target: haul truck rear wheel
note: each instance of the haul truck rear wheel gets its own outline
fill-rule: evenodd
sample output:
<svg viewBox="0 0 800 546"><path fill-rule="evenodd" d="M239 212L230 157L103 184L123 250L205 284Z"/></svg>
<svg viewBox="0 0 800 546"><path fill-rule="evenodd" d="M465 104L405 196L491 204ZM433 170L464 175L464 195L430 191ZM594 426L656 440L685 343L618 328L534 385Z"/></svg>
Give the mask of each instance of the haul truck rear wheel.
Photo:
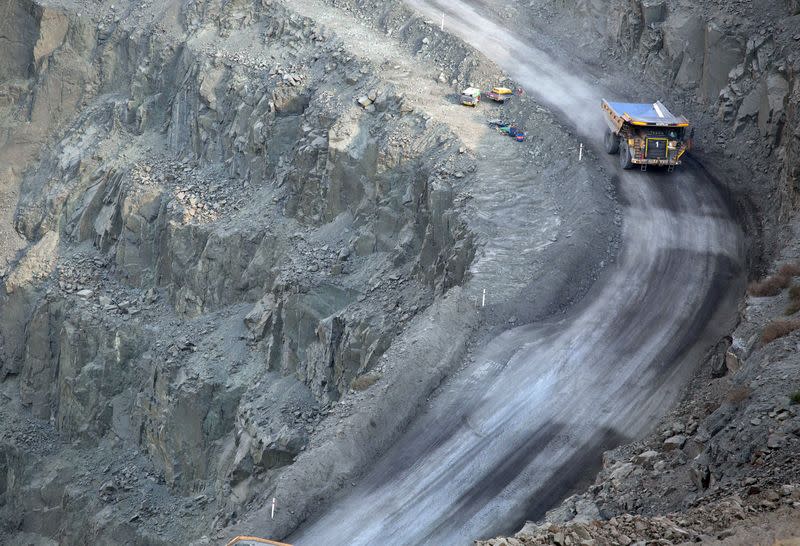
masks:
<svg viewBox="0 0 800 546"><path fill-rule="evenodd" d="M613 155L619 153L620 146L619 137L611 131L607 129L605 133L604 144L605 142L605 148L607 153Z"/></svg>
<svg viewBox="0 0 800 546"><path fill-rule="evenodd" d="M629 170L633 168L632 156L629 148L627 142L622 142L620 146L620 166L625 170Z"/></svg>

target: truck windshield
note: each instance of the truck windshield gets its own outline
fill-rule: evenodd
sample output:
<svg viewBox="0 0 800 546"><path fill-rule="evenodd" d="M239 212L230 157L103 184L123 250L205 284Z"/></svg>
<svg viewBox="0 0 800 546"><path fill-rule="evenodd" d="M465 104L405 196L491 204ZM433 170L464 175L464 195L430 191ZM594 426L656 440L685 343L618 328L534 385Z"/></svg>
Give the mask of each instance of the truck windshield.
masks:
<svg viewBox="0 0 800 546"><path fill-rule="evenodd" d="M670 140L683 140L684 134L684 128L666 127L648 127L644 132L646 137L654 138L655 137L667 138Z"/></svg>

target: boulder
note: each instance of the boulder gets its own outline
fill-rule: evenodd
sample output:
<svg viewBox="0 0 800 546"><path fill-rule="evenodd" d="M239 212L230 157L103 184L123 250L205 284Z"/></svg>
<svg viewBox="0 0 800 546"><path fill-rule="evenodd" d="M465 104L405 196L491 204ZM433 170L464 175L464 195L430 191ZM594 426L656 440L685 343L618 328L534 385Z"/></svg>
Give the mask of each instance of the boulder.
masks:
<svg viewBox="0 0 800 546"><path fill-rule="evenodd" d="M789 89L789 85L785 78L779 74L775 73L768 76L762 87L762 92L760 105L758 115L758 125L762 135L773 141L776 139L784 122L785 116L785 104Z"/></svg>
<svg viewBox="0 0 800 546"><path fill-rule="evenodd" d="M741 369L742 365L740 358L732 351L728 351L725 358L725 362L729 373L736 373Z"/></svg>
<svg viewBox="0 0 800 546"><path fill-rule="evenodd" d="M734 130L739 131L748 122L757 118L761 105L762 90L761 86L758 86L745 96L745 97L738 109L734 126Z"/></svg>
<svg viewBox="0 0 800 546"><path fill-rule="evenodd" d="M767 440L767 447L770 449L778 449L782 447L785 443L785 435L775 433L777 434L770 434Z"/></svg>
<svg viewBox="0 0 800 546"><path fill-rule="evenodd" d="M206 105L212 110L217 110L217 101L216 88L221 82L225 73L223 70L210 68L200 76L201 83L198 90L201 98Z"/></svg>
<svg viewBox="0 0 800 546"><path fill-rule="evenodd" d="M252 337L252 341L260 341L265 337L272 325L273 313L276 307L275 297L270 293L267 294L253 306L252 310L244 317L244 322Z"/></svg>
<svg viewBox="0 0 800 546"><path fill-rule="evenodd" d="M636 455L633 459L634 463L642 465L647 465L652 463L658 455L658 452L653 450L649 450Z"/></svg>
<svg viewBox="0 0 800 546"><path fill-rule="evenodd" d="M744 54L744 45L739 37L727 33L714 24L709 24L706 29L702 83L701 90L703 98L709 103L716 103L721 90L727 85L730 71L742 62Z"/></svg>
<svg viewBox="0 0 800 546"><path fill-rule="evenodd" d="M290 464L305 447L308 441L307 425L303 416L318 412L314 398L308 388L294 378L282 377L269 384L258 383L250 387L246 400L238 409L235 426L237 442L236 451L228 471L229 480L234 484L245 480L254 474Z"/></svg>
<svg viewBox="0 0 800 546"><path fill-rule="evenodd" d="M631 474L636 467L631 463L618 463L611 472L609 478L612 480L623 480Z"/></svg>
<svg viewBox="0 0 800 546"><path fill-rule="evenodd" d="M676 435L669 438L664 441L664 450L671 451L681 449L684 445L686 441L686 437L683 435Z"/></svg>
<svg viewBox="0 0 800 546"><path fill-rule="evenodd" d="M692 88L698 85L702 78L705 41L705 32L702 21L688 13L679 10L669 14L662 27L665 52L672 61L675 72L675 85L684 88Z"/></svg>
<svg viewBox="0 0 800 546"><path fill-rule="evenodd" d="M712 376L715 377L723 377L727 372L725 356L731 345L732 340L728 335L718 342L713 351L710 363ZM678 430L677 430L674 432L683 432Z"/></svg>
<svg viewBox="0 0 800 546"><path fill-rule="evenodd" d="M692 462L689 468L689 478L699 491L706 489L709 487L711 479L711 474L710 469L704 457L699 457Z"/></svg>
<svg viewBox="0 0 800 546"><path fill-rule="evenodd" d="M729 402L725 402L703 421L698 434L703 441L714 436L722 430L731 420L736 411L735 406Z"/></svg>

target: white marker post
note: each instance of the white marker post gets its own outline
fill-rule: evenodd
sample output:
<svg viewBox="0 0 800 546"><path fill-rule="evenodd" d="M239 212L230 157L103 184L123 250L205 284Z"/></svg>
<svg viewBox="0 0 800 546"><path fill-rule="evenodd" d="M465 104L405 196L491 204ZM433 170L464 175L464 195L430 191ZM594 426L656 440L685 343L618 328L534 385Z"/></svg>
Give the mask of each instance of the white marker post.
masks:
<svg viewBox="0 0 800 546"><path fill-rule="evenodd" d="M482 307L485 307L486 294L486 290L484 287L482 295Z"/></svg>
<svg viewBox="0 0 800 546"><path fill-rule="evenodd" d="M276 498L273 498L272 500L271 513L271 519L274 519L274 515L276 506Z"/></svg>
<svg viewBox="0 0 800 546"><path fill-rule="evenodd" d="M583 151L584 146L581 142L579 150L579 161L582 161Z"/></svg>
<svg viewBox="0 0 800 546"><path fill-rule="evenodd" d="M444 31L444 26L445 16L443 11L442 15L441 30Z"/></svg>

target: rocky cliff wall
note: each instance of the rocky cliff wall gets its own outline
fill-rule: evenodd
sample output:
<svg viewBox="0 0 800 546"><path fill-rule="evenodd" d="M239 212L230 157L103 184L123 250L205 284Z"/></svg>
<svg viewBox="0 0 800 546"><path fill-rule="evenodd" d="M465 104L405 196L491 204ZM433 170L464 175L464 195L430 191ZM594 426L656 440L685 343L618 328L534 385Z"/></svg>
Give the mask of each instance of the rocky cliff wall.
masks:
<svg viewBox="0 0 800 546"><path fill-rule="evenodd" d="M76 13L11 2L27 25L22 49L35 63L3 66L8 75L21 80L19 100L28 124L45 125L40 142L48 142L23 177L15 224L29 244L5 278L2 296L2 371L9 394L35 418L52 424L62 440L96 455L107 442L146 452L165 488L159 498L201 492L218 497L224 523L308 446L310 434L336 401L353 388L364 389L381 374L371 374L386 350L434 297L463 282L475 245L454 203L461 181L445 173L454 162L466 173L470 165L449 129L424 117L312 21L272 4L193 2L172 22L233 44L218 50L200 37L180 46L168 35L129 28L113 15L94 24ZM127 507L124 472L106 484L80 508L66 492L84 463L71 474L40 476L35 469L63 462L59 454L32 451L29 460L3 466L4 523L28 532L79 542L106 527L107 537L121 532L116 519L79 532L79 522L108 501ZM33 503L20 500L45 480L51 493ZM14 505L39 516L15 514Z"/></svg>
<svg viewBox="0 0 800 546"><path fill-rule="evenodd" d="M34 2L9 2L6 6L2 27L0 27L0 41L5 49L10 54L4 55L0 65L0 78L5 81L16 79L26 79L30 74L33 62L34 45L38 37L38 21L40 14Z"/></svg>

